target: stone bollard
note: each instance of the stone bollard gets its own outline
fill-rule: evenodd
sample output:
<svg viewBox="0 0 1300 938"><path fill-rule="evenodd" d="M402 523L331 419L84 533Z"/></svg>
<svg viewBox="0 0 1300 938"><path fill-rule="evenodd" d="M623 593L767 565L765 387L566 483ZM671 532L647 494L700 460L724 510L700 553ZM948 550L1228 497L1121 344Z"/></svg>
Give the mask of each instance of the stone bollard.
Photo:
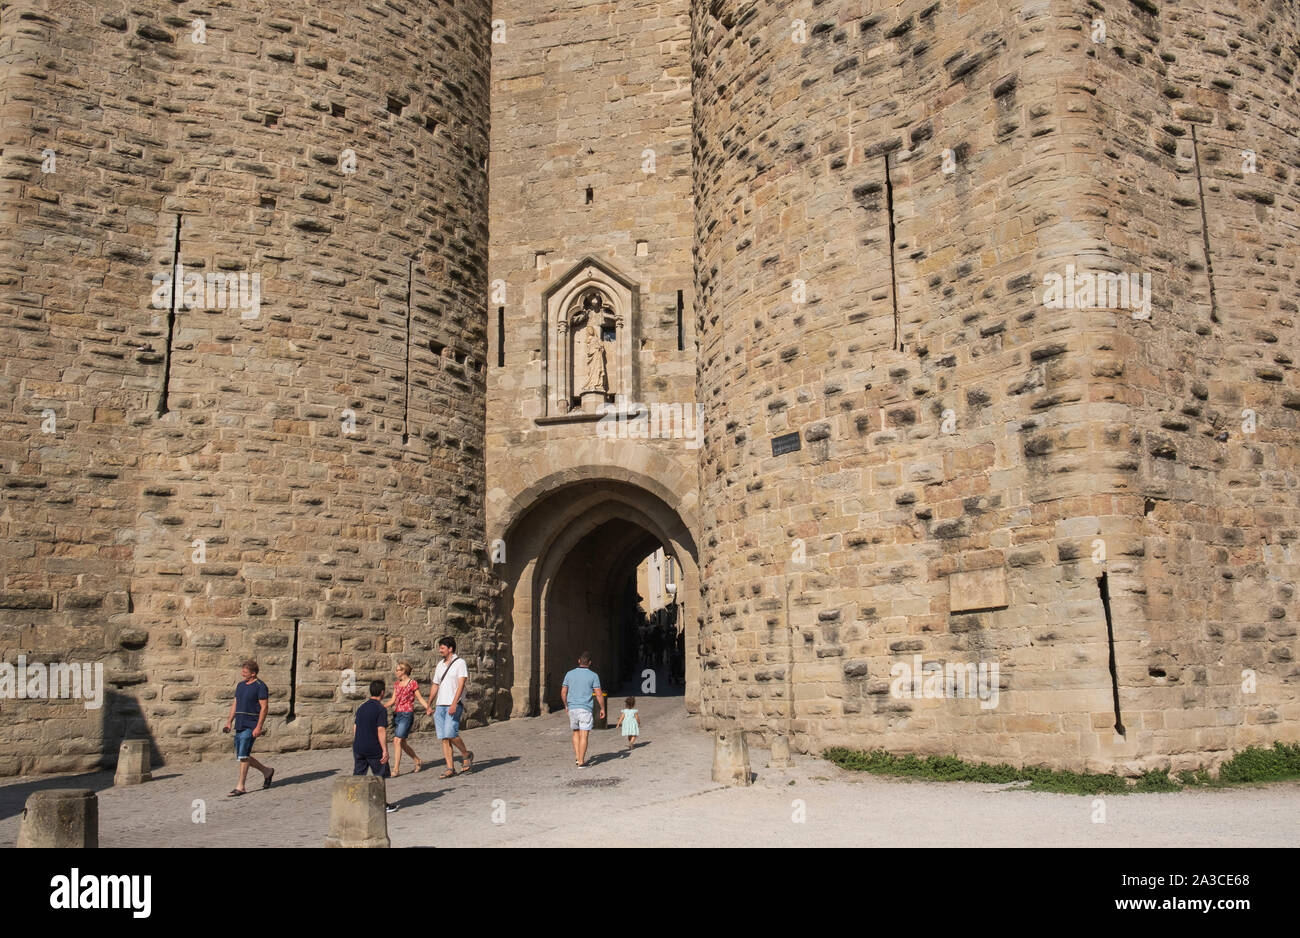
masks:
<svg viewBox="0 0 1300 938"><path fill-rule="evenodd" d="M148 740L124 740L120 747L114 782L115 787L139 784L151 780L151 771Z"/></svg>
<svg viewBox="0 0 1300 938"><path fill-rule="evenodd" d="M337 778L333 787L330 816L330 830L323 846L329 848L387 848L391 846L387 831L386 806L386 787L384 779L371 775Z"/></svg>
<svg viewBox="0 0 1300 938"><path fill-rule="evenodd" d="M713 781L732 786L747 786L751 784L751 777L747 747L743 732L738 730L720 731L715 735L715 750L712 777Z"/></svg>
<svg viewBox="0 0 1300 938"><path fill-rule="evenodd" d="M95 792L89 789L47 789L30 794L22 813L16 846L20 848L98 848L98 822L97 799Z"/></svg>
<svg viewBox="0 0 1300 938"><path fill-rule="evenodd" d="M786 768L792 765L788 738L782 735L772 736L769 763L769 768Z"/></svg>

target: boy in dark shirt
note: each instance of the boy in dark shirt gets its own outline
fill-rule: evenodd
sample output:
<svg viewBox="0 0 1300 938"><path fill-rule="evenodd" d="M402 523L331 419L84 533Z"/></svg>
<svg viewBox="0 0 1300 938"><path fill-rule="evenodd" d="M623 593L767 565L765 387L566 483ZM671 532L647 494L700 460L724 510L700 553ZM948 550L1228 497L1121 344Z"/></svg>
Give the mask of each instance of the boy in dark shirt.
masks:
<svg viewBox="0 0 1300 938"><path fill-rule="evenodd" d="M354 775L365 775L368 768L376 776L389 777L386 733L387 711L380 701L385 690L384 680L375 680L370 683L370 699L361 705L355 714L353 751L354 757Z"/></svg>
<svg viewBox="0 0 1300 938"><path fill-rule="evenodd" d="M385 689L385 681L375 679L369 686L370 698L358 708L355 716L353 752L354 756L354 775L365 775L368 769L377 777L386 778L390 777L386 732L388 717L387 710L381 702ZM390 813L396 810L396 804L388 803L385 809Z"/></svg>

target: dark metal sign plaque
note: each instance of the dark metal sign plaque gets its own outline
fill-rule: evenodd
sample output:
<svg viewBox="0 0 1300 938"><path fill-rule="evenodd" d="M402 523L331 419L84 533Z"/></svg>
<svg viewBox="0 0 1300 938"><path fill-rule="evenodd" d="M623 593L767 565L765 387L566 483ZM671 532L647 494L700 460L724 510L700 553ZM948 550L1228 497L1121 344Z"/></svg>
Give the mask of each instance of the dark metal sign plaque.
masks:
<svg viewBox="0 0 1300 938"><path fill-rule="evenodd" d="M800 450L801 446L800 434L797 431L772 438L771 443L773 456L779 456Z"/></svg>

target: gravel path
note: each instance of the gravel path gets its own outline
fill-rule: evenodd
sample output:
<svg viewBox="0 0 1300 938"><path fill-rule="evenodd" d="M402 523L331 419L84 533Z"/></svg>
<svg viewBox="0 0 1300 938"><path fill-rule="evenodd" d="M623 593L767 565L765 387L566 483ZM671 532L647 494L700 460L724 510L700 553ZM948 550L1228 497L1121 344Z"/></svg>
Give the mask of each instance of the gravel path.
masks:
<svg viewBox="0 0 1300 938"><path fill-rule="evenodd" d="M1300 782L1228 790L1116 796L1102 798L1106 821L1095 822L1098 798L1026 792L1001 785L911 781L844 771L819 758L798 755L791 770L767 770L767 751L751 749L751 766L759 778L751 788L729 789L711 782L712 741L683 710L680 697L639 700L646 735L633 753L625 753L616 730L592 732L593 765L579 770L573 763L566 717L561 713L467 730L465 736L477 759L470 775L439 781L438 744L431 734L414 735L411 742L429 766L416 775L404 759L404 776L389 781L389 798L401 806L388 820L393 846L937 846L1294 846L1300 842ZM253 771L248 797L225 798L235 779L235 761L161 768L147 785L114 790L111 773L9 780L0 786L0 845L13 846L23 801L36 788L87 787L98 789L102 846L319 846L327 832L331 779L352 767L349 749L273 755L264 760L278 770L274 787L263 793ZM204 822L195 823L196 800L203 802Z"/></svg>

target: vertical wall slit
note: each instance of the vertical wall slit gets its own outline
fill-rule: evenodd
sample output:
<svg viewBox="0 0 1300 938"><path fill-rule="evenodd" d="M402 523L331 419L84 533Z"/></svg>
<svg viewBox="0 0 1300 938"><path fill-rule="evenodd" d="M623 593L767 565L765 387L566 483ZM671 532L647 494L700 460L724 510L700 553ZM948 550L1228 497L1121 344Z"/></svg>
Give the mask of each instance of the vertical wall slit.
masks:
<svg viewBox="0 0 1300 938"><path fill-rule="evenodd" d="M155 416L161 417L169 412L168 407L171 362L174 337L178 288L178 277L182 216L177 213L174 235L174 244L173 261L171 269L171 293L167 324L167 331L163 365L164 369L162 385Z"/></svg>
<svg viewBox="0 0 1300 938"><path fill-rule="evenodd" d="M684 351L684 327L683 323L684 301L683 291L678 289L676 310L677 316L676 320L677 330L677 347L678 351Z"/></svg>
<svg viewBox="0 0 1300 938"><path fill-rule="evenodd" d="M288 712L286 716L286 723L293 722L296 716L296 689L297 683L296 679L298 658L299 638L299 619L293 619L293 635L289 682L290 695Z"/></svg>
<svg viewBox="0 0 1300 938"><path fill-rule="evenodd" d="M1216 323L1220 321L1217 314L1217 302L1213 276L1211 252L1208 234L1208 225L1198 143L1195 124L1190 124L1192 137L1202 226L1203 243L1211 307L1211 321Z"/></svg>
<svg viewBox="0 0 1300 938"><path fill-rule="evenodd" d="M1109 669L1111 678L1113 702L1115 717L1115 732L1122 736L1126 734L1122 721L1119 693L1113 623L1108 586L1108 579L1107 574L1103 572L1097 580L1106 622L1109 653Z"/></svg>
<svg viewBox="0 0 1300 938"><path fill-rule="evenodd" d="M505 367L505 352L504 348L505 338L504 307L502 306L497 309L498 316L497 321L497 361L498 367Z"/></svg>
<svg viewBox="0 0 1300 938"><path fill-rule="evenodd" d="M403 445L406 445L409 439L409 410L410 388L411 335L412 313L411 294L413 270L413 258L408 263L408 280L406 294L406 324L404 398Z"/></svg>
<svg viewBox="0 0 1300 938"><path fill-rule="evenodd" d="M891 297L894 321L894 350L901 350L901 335L897 294L897 280L895 254L895 241L896 237L894 215L894 203L892 181L889 165L889 157L887 152L884 157L886 196L888 218L889 250L891 278Z"/></svg>

